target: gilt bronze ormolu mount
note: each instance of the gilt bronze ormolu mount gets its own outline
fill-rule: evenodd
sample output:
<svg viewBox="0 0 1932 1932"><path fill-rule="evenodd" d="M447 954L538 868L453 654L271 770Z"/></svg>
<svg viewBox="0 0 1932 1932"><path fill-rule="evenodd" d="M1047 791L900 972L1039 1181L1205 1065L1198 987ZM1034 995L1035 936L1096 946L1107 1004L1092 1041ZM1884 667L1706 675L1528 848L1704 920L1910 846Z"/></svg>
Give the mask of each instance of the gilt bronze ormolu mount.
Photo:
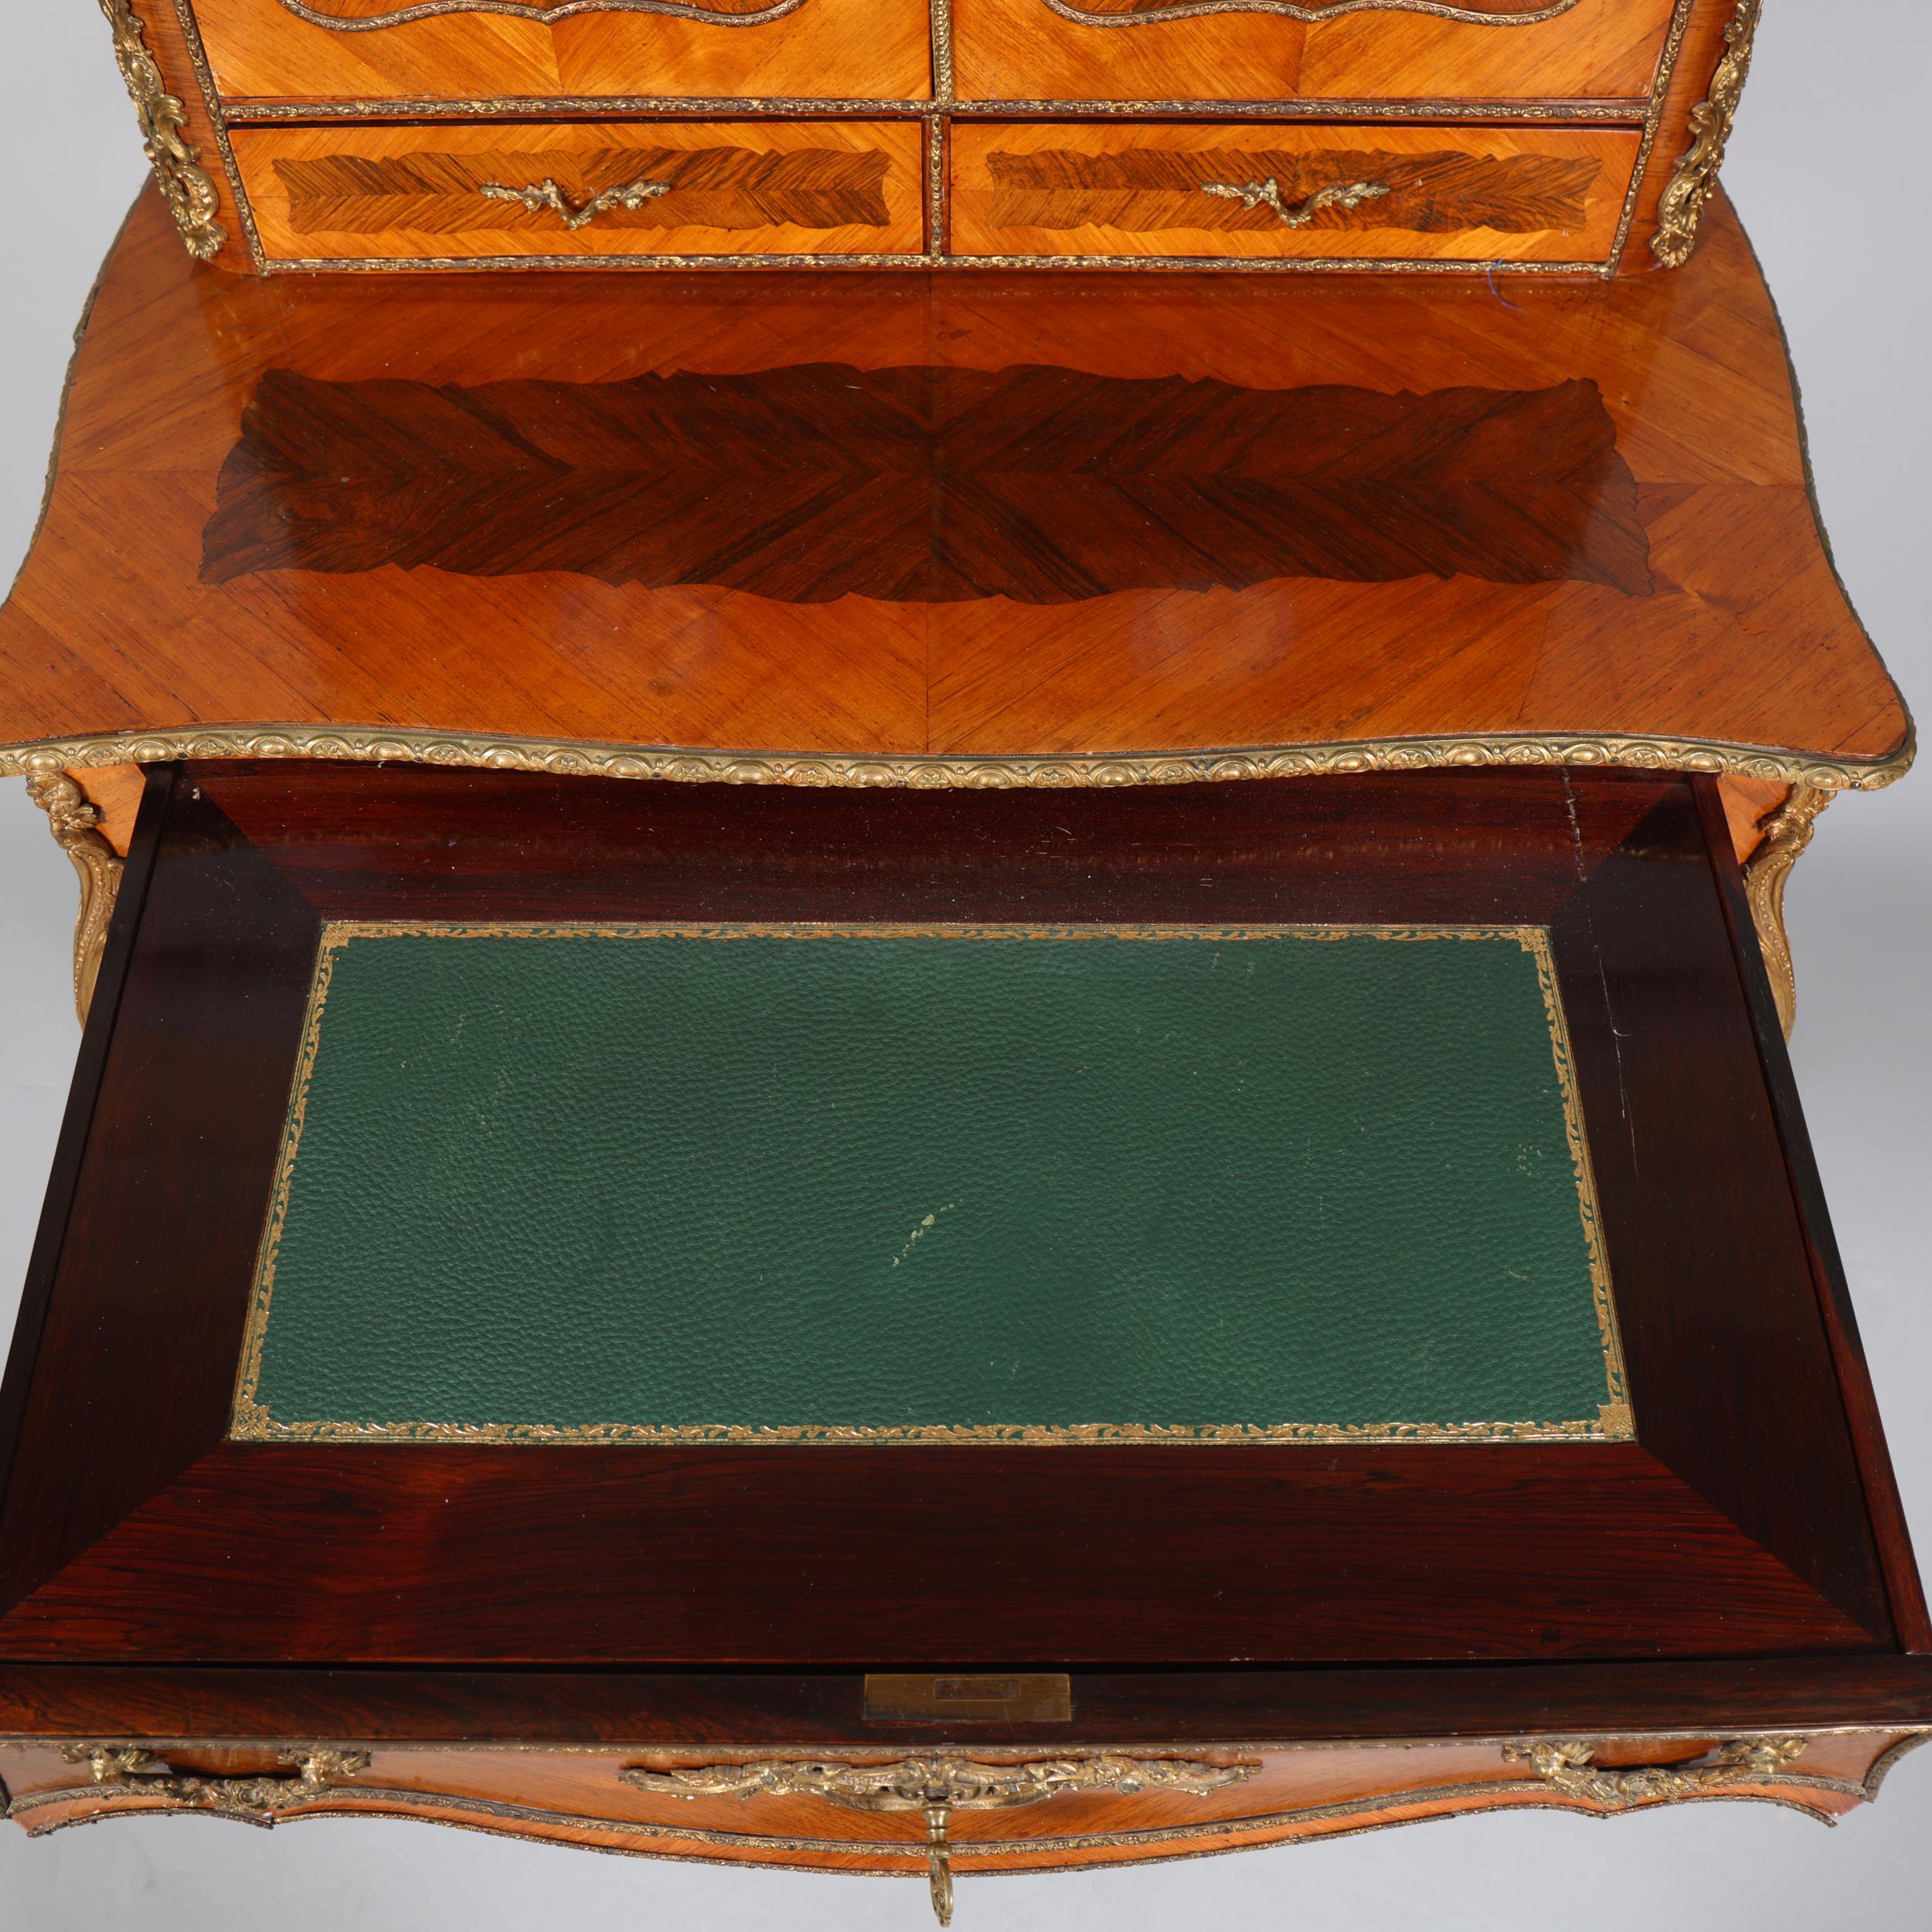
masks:
<svg viewBox="0 0 1932 1932"><path fill-rule="evenodd" d="M663 1771L628 1769L624 1779L641 1791L689 1801L702 1797L806 1794L841 1808L879 1813L918 1812L927 1826L930 1900L939 1925L950 1925L954 1906L949 1823L956 1811L1012 1809L1074 1791L1113 1791L1129 1798L1151 1791L1202 1794L1240 1783L1253 1775L1259 1766L1110 1756L992 1764L951 1756L909 1759L884 1764L768 1760Z"/></svg>

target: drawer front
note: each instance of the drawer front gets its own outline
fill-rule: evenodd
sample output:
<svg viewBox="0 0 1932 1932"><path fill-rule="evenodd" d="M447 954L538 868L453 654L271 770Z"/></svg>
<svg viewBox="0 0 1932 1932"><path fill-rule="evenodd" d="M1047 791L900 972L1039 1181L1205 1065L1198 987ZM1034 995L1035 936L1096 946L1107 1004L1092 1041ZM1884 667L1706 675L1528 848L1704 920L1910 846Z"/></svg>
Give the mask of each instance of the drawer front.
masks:
<svg viewBox="0 0 1932 1932"><path fill-rule="evenodd" d="M1208 7L1182 0L953 0L954 36L959 97L969 100L1231 100L1640 99L1648 94L1667 31L1672 0L1216 0Z"/></svg>
<svg viewBox="0 0 1932 1932"><path fill-rule="evenodd" d="M408 100L646 97L899 100L926 98L930 93L930 26L924 0L193 0L216 83L226 98Z"/></svg>
<svg viewBox="0 0 1932 1932"><path fill-rule="evenodd" d="M1010 124L955 124L952 148L951 251L963 257L998 256L1599 263L1611 252L1640 141L1636 131L1363 127Z"/></svg>
<svg viewBox="0 0 1932 1932"><path fill-rule="evenodd" d="M954 1791L938 1862L957 1880L999 1870L1059 1869L1226 1851L1464 1812L1529 1806L1598 1815L1703 1798L1776 1798L1830 1823L1875 1794L1886 1767L1923 1739L1900 1729L1815 1736L1672 1736L1530 1741L1073 1748L1054 1753L999 1743L900 1756L890 1747L810 1754L784 1747L626 1750L600 1745L536 1748L161 1742L157 1746L24 1739L0 1743L0 1767L14 1796L13 1818L31 1834L94 1819L191 1811L269 1821L291 1815L411 1818L617 1852L928 1877L930 1838L918 1805L853 1803L876 1781L888 1792ZM1001 1780L1007 1802L988 1805L983 1780Z"/></svg>
<svg viewBox="0 0 1932 1932"><path fill-rule="evenodd" d="M690 257L894 255L918 253L923 238L922 130L916 122L672 122L537 125L237 129L233 141L265 253L272 263Z"/></svg>

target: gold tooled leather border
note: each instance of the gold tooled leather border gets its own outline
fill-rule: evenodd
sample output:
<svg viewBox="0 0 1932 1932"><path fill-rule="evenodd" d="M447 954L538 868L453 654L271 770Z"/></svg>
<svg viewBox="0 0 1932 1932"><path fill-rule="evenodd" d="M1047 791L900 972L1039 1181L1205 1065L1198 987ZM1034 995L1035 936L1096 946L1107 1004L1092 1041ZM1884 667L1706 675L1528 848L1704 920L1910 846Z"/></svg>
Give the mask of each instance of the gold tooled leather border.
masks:
<svg viewBox="0 0 1932 1932"><path fill-rule="evenodd" d="M786 1446L859 1444L1251 1445L1310 1441L1358 1443L1629 1441L1636 1433L1594 1176L1548 930L1538 925L1252 923L1236 925L897 922L669 922L329 920L322 929L257 1265L232 1403L229 1440L252 1441L511 1444L556 1446L670 1442ZM1604 1399L1594 1417L1567 1420L1362 1423L784 1424L690 1424L277 1421L257 1396L280 1251L335 960L358 937L600 939L604 940L778 938L798 944L877 937L997 942L1133 940L1248 941L1292 938L1319 944L1364 937L1394 942L1512 941L1532 962L1543 1010L1570 1158L1604 1378Z"/></svg>
<svg viewBox="0 0 1932 1932"><path fill-rule="evenodd" d="M1316 741L1302 744L1042 755L829 753L678 747L379 726L240 723L116 732L0 744L0 777L180 760L283 759L412 764L531 771L556 775L724 783L963 789L1070 788L1461 769L1577 766L1750 778L1828 791L1882 789L1905 774L1917 755L1914 729L1896 750L1871 760L1699 737L1609 733L1496 733Z"/></svg>

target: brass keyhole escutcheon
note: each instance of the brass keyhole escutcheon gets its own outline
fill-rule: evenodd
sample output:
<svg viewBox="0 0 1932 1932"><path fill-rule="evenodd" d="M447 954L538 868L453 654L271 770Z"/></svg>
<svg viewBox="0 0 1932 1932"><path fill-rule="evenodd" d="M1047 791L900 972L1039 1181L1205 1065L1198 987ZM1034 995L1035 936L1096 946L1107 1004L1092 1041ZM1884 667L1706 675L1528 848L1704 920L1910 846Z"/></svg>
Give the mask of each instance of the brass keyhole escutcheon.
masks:
<svg viewBox="0 0 1932 1932"><path fill-rule="evenodd" d="M950 1926L953 1913L954 1893L948 1833L951 1809L944 1804L928 1804L923 1808L929 1836L927 1855L930 1896L934 1915L940 1927Z"/></svg>

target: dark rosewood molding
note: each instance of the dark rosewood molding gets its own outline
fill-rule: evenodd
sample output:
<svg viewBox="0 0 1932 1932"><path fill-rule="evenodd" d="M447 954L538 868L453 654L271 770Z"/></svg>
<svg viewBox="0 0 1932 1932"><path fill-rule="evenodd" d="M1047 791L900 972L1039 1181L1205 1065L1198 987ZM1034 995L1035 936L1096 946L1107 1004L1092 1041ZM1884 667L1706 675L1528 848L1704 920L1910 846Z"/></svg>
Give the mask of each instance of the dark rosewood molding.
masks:
<svg viewBox="0 0 1932 1932"><path fill-rule="evenodd" d="M956 1730L1019 1748L1223 1743L1231 1748L1437 1737L1474 1739L1645 1732L1699 1736L1859 1726L1879 1730L1932 1725L1932 1656L1808 1655L1719 1661L1365 1668L1072 1672L1070 1723L1019 1717ZM733 1743L750 1753L803 1744L825 1751L912 1747L934 1733L923 1724L865 1718L862 1672L389 1668L0 1664L0 1735L160 1740L240 1736L463 1746L485 1736L515 1747L560 1743L665 1748Z"/></svg>
<svg viewBox="0 0 1932 1932"><path fill-rule="evenodd" d="M1532 393L1466 388L1389 396L1340 386L1266 392L1207 380L1115 379L1058 368L860 369L828 363L730 376L645 376L610 384L329 383L271 370L247 409L202 541L205 583L285 569L350 574L392 565L488 577L563 570L617 583L709 583L797 604L849 596L931 604L1004 597L1026 604L1070 603L1134 587L1236 588L1289 576L1362 583L1460 574L1494 583L1592 582L1638 597L1652 589L1635 488L1595 383L1577 379Z"/></svg>

